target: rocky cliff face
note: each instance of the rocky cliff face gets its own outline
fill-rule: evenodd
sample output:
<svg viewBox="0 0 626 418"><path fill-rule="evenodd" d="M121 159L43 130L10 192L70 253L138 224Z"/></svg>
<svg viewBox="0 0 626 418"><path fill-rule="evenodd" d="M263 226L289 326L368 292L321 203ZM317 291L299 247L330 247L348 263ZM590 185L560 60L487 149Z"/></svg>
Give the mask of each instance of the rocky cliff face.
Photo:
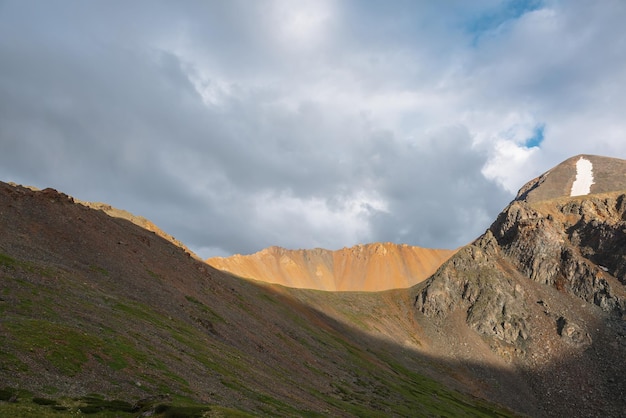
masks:
<svg viewBox="0 0 626 418"><path fill-rule="evenodd" d="M336 251L322 249L304 250L288 250L278 247L272 247L248 256L237 255L225 258L219 257L208 259L207 263L214 267L240 276L291 287L333 291L377 291L395 288L408 288L426 279L446 260L453 254L455 250L428 249L419 247L386 243L377 243L346 248Z"/></svg>
<svg viewBox="0 0 626 418"><path fill-rule="evenodd" d="M523 293L523 289L517 278L509 273L512 269L510 263L499 256L499 251L491 234L487 234L473 244L463 248L437 271L423 290L416 296L415 305L423 313L430 318L445 318L454 311L461 309L465 311L468 325L483 335L492 336L509 343L528 338L527 308Z"/></svg>
<svg viewBox="0 0 626 418"><path fill-rule="evenodd" d="M530 383L549 416L622 416L626 407L622 393L626 389L624 357L626 353L626 201L626 161L594 156L578 156L567 161L527 184L481 237L455 254L423 285L416 287L414 305L418 313L436 324L439 329L454 328L461 322L488 343L491 350L518 370L530 370L542 377Z"/></svg>
<svg viewBox="0 0 626 418"><path fill-rule="evenodd" d="M527 339L531 333L529 301L525 294L528 280L574 296L599 307L605 312L620 318L626 314L626 193L620 190L602 193L591 193L580 196L567 196L578 176L571 168L572 163L586 157L578 156L565 162L522 188L517 199L510 204L484 234L470 245L462 249L440 268L416 297L415 306L428 317L444 317L457 309L465 310L468 325L480 333L511 343ZM591 156L597 172L606 173L593 183L598 190L622 189L626 161Z"/></svg>
<svg viewBox="0 0 626 418"><path fill-rule="evenodd" d="M508 257L522 274L532 280L574 295L621 317L626 311L624 288L626 265L626 195L621 192L579 198L561 199L531 206L524 202L514 202L498 219L490 229L504 255Z"/></svg>

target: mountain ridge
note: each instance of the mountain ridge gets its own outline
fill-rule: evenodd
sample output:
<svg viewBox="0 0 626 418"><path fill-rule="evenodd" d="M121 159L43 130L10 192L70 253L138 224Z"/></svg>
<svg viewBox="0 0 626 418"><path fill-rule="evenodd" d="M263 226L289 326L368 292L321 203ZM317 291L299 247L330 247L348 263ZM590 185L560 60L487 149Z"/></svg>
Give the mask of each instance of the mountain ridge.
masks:
<svg viewBox="0 0 626 418"><path fill-rule="evenodd" d="M336 251L319 248L308 250L290 250L275 246L264 249L254 254L210 258L205 261L216 268L224 270L239 276L290 287L330 291L379 291L397 288L408 288L426 279L446 260L453 254L456 250L431 249L403 244L385 243L373 243L346 247Z"/></svg>
<svg viewBox="0 0 626 418"><path fill-rule="evenodd" d="M136 215L126 210L117 208L109 204L101 202L94 202L81 200L58 191L52 188L40 189L36 187L27 185L19 185L13 182L8 182L7 184L16 188L21 188L36 192L41 192L53 195L57 194L70 201L92 209L101 211L112 217L127 220L142 228L152 232L181 248L195 258L199 259L199 257L180 241L164 231L151 221L145 217Z"/></svg>
<svg viewBox="0 0 626 418"><path fill-rule="evenodd" d="M0 183L0 345L0 381L21 397L54 396L52 402L92 402L94 393L136 403L139 412L158 416L159 402L200 402L204 412L282 416L332 415L337 416L460 416L586 416L621 417L626 409L626 363L626 191L621 187L626 161L585 155L572 158L528 183L482 235L450 256L428 279L409 288L372 292L331 292L302 289L238 278L193 258L185 249L127 220L75 203L70 197L50 189L37 192ZM0 413L10 406L2 402L5 390L0 390ZM273 248L266 251L284 255L287 250ZM375 244L381 258L385 244ZM312 253L327 256L320 248Z"/></svg>

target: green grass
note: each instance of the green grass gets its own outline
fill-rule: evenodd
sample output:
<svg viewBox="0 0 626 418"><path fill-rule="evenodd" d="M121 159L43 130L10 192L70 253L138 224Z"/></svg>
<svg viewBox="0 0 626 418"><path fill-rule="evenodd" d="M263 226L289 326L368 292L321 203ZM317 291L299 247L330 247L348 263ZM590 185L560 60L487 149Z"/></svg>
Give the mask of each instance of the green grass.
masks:
<svg viewBox="0 0 626 418"><path fill-rule="evenodd" d="M28 371L28 366L23 362L19 358L13 354L4 350L0 350L0 370L5 370L11 372L24 372ZM6 347L4 344L1 346ZM2 341L1 336L0 341Z"/></svg>
<svg viewBox="0 0 626 418"><path fill-rule="evenodd" d="M5 254L1 253L0 254L0 266L3 266L11 269L15 267L17 263L17 261L13 258Z"/></svg>
<svg viewBox="0 0 626 418"><path fill-rule="evenodd" d="M159 280L163 280L163 278L158 274L151 270L147 269L146 268L146 272L154 279Z"/></svg>
<svg viewBox="0 0 626 418"><path fill-rule="evenodd" d="M90 270L94 272L96 272L105 276L109 276L110 275L109 271L102 267L94 265L90 265Z"/></svg>
<svg viewBox="0 0 626 418"><path fill-rule="evenodd" d="M222 322L222 323L226 322L224 318L218 314L206 305L201 302L197 299L192 296L187 295L185 296L186 300L190 302L196 306L204 313L209 315L212 320Z"/></svg>
<svg viewBox="0 0 626 418"><path fill-rule="evenodd" d="M407 368L390 357L366 350L345 336L332 332L308 329L306 335L344 359L354 379L352 383L335 382L332 393L321 393L312 388L307 389L323 403L356 416L382 416L393 414L404 416L478 416L488 417L507 416L507 412L499 409L493 405L448 389L444 386ZM124 337L109 330L96 336L84 333L75 328L50 321L31 319L14 320L3 325L8 336L5 341L0 336L0 345L10 344L14 348L34 354L48 362L65 376L73 376L81 371L86 362L93 359L116 371L139 363L149 368L150 374L140 378L161 393L174 393L190 395L188 382L180 377L135 337L131 336ZM169 333L170 344L178 342L186 347L186 354L212 371L221 375L224 386L248 399L254 399L259 405L258 413L266 415L301 416L320 416L314 412L301 410L281 398L276 398L270 393L260 393L247 386L245 378L249 364L245 354L228 347L217 349L222 344L217 340L208 339L202 331L181 321L169 319L155 311L126 303L115 305L115 309L125 320L143 321ZM116 416L112 411L114 405L87 399L71 402L61 399L34 398L17 404L0 403L0 416L70 416L73 410L104 417ZM211 405L171 405L155 416L198 416L209 411L215 412L217 407ZM6 360L10 360L14 367L22 367L21 362L14 356L10 359L0 353L3 368ZM243 416L241 412L223 409L224 416ZM135 416L121 410L116 412L120 417ZM279 377L283 371L274 370ZM306 348L306 342L299 342Z"/></svg>
<svg viewBox="0 0 626 418"><path fill-rule="evenodd" d="M114 306L114 310L122 317L128 319L132 319L136 321L141 321L151 325L154 325L162 329L168 327L167 319L165 316L157 314L154 310L154 308L137 302L132 302L130 303L118 303Z"/></svg>
<svg viewBox="0 0 626 418"><path fill-rule="evenodd" d="M86 415L105 418L106 417L136 417L139 410L133 405L128 402L119 400L107 400L99 396L86 396L86 397L70 399L66 398L53 399L38 397L21 397L10 402L0 402L0 416L13 417L59 417L82 416Z"/></svg>
<svg viewBox="0 0 626 418"><path fill-rule="evenodd" d="M43 277L55 277L59 273L56 268L48 267L41 267L34 263L18 260L6 254L0 253L0 266L3 266L9 269L13 269L20 268L31 273L35 273L40 275Z"/></svg>
<svg viewBox="0 0 626 418"><path fill-rule="evenodd" d="M68 326L49 321L37 319L21 319L6 323L5 327L11 337L5 339L0 336L0 341L3 345L12 347L15 353L19 351L41 356L62 375L73 376L80 372L84 364L92 358L98 362L116 371L124 369L132 363L148 363L149 358L147 354L139 350L123 336L103 334L96 336ZM3 367L23 370L26 366L14 355L0 353Z"/></svg>
<svg viewBox="0 0 626 418"><path fill-rule="evenodd" d="M97 349L102 344L97 338L87 335L67 326L53 323L48 321L31 319L11 322L5 325L13 337L12 341L19 349L34 353L41 353L47 361L63 375L72 376L79 372L82 366L88 359L88 353Z"/></svg>
<svg viewBox="0 0 626 418"><path fill-rule="evenodd" d="M421 411L418 415L422 414L430 416L458 416L487 417L502 417L513 416L510 412L480 399L449 389L432 379L407 369L392 359L387 357L386 362L398 375L398 379L393 379L387 386L390 391L400 395L404 398L411 399L418 404L411 408L404 408L404 405L396 405L396 411L402 413Z"/></svg>
<svg viewBox="0 0 626 418"><path fill-rule="evenodd" d="M132 402L116 399L108 399L98 394L92 394L78 398L68 398L64 397L55 399L38 397L33 397L28 393L10 388L0 389L0 416L15 418L58 418L82 416L87 416L97 418L121 418L143 416L151 416L157 418L198 418L208 416L214 416L238 418L245 418L255 416L243 411L219 406L199 404L188 400L183 400L174 404L145 401Z"/></svg>
<svg viewBox="0 0 626 418"><path fill-rule="evenodd" d="M17 398L18 394L18 390L11 388L4 388L0 389L0 401L8 402L12 400L13 398Z"/></svg>
<svg viewBox="0 0 626 418"><path fill-rule="evenodd" d="M72 377L97 362L115 371L124 370L142 383L142 389L146 394L170 393L175 400L166 405L147 405L141 408L160 408L155 417L194 417L210 412L224 416L252 416L245 412L212 405L198 405L189 400L193 396L188 382L176 371L183 367L204 367L225 385L219 395L223 400L234 392L258 405L257 414L292 416L322 416L315 412L298 409L297 401L270 391L262 392L247 379L254 364L247 353L213 336L200 326L160 312L160 308L121 298L105 299L104 309L112 328L100 328L100 333L82 325L71 325L47 313L47 308L63 312L58 300L47 298L54 289L21 281L10 287L10 297L18 302L4 318L0 335L0 368L13 373L28 373L28 368L20 359L25 355L63 376ZM338 329L332 331L322 330L312 326L305 312L282 305L270 296L262 295L266 306L277 305L277 310L292 326L278 332L275 340L290 345L290 349L305 349L317 356L324 352L332 353L341 376L350 376L346 381L335 381L329 391L318 391L313 386L301 388L316 397L319 405L357 416L386 416L392 414L404 416L507 416L507 412L491 404L451 390L395 361L392 355L385 357L377 350L370 351ZM50 388L38 397L23 396L16 402L7 402L15 394L9 390L0 391L0 417L54 417L75 416L79 413L97 417L137 417L139 412L129 412L130 404L122 400L107 400L98 394L73 400L54 396L58 388ZM224 318L194 296L184 296L189 305L180 313L216 323L218 332L226 327ZM20 271L44 271L0 253L0 267L4 266L12 276L19 276ZM279 366L262 370L270 381L290 382L289 372ZM149 331L153 330L161 339L161 352L150 344ZM328 375L323 365L304 364L318 376ZM95 306L81 300L72 306L87 310ZM122 333L114 331L119 323L135 325ZM65 280L70 277L62 271L45 270L46 274L55 274ZM91 265L92 272L108 275L108 271ZM348 318L363 328L357 317ZM47 319L24 319L26 315ZM238 301L244 304L245 299L238 295Z"/></svg>

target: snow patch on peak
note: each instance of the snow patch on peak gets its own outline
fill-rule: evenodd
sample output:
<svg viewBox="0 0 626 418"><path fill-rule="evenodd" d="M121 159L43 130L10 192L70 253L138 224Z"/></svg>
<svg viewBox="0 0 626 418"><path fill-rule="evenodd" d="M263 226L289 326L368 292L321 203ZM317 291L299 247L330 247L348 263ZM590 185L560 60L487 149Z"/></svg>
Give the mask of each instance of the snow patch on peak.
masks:
<svg viewBox="0 0 626 418"><path fill-rule="evenodd" d="M576 162L576 171L577 171L575 180L572 186L570 196L574 196L589 195L591 186L594 184L593 171L593 167L592 162L582 157Z"/></svg>

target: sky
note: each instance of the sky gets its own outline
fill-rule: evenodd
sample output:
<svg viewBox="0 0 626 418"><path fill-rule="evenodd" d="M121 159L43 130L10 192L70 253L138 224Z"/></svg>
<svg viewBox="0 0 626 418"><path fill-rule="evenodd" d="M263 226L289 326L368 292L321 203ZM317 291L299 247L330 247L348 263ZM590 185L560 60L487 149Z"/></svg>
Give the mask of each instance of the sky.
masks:
<svg viewBox="0 0 626 418"><path fill-rule="evenodd" d="M454 248L468 243L483 233L524 183L570 157L582 153L626 158L626 2L621 0L431 1L407 0L274 0L166 1L0 0L0 180L43 188L51 187L82 200L104 202L147 218L203 257L253 253L269 246L337 249L370 242L394 242L433 248Z"/></svg>

